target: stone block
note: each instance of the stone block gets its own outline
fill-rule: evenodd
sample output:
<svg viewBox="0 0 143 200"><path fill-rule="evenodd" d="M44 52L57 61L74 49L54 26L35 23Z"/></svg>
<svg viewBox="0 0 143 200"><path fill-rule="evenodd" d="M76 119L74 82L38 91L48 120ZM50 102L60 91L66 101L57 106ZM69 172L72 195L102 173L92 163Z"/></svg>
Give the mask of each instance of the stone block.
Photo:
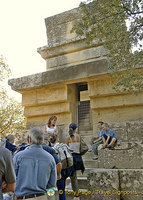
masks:
<svg viewBox="0 0 143 200"><path fill-rule="evenodd" d="M89 198L92 200L114 200L112 199L120 200L120 196L119 195L114 193L114 191L118 191L119 189L119 181L118 170L113 170L107 169L109 170L99 169L94 169L96 170L91 170L89 174L88 175L88 182L91 193Z"/></svg>
<svg viewBox="0 0 143 200"><path fill-rule="evenodd" d="M33 88L33 89L38 88L44 87L50 84L57 84L57 85L65 83L68 84L75 81L79 82L83 81L87 81L87 78L94 77L92 76L97 76L97 77L102 75L102 79L104 77L103 73L107 73L108 69L108 64L107 59L102 59L95 62L90 62L79 64L73 66L65 67L54 69L44 72L16 79L12 79L8 81L8 84L11 85L12 89L18 91L22 93L26 90Z"/></svg>
<svg viewBox="0 0 143 200"><path fill-rule="evenodd" d="M91 99L91 109L101 109L105 108L120 107L134 106L137 105L135 106L143 105L143 93L139 93L141 94L138 94L138 98L134 95L129 94L123 95L125 94L113 96L109 96L101 97L103 96L96 98L96 97Z"/></svg>
<svg viewBox="0 0 143 200"><path fill-rule="evenodd" d="M49 86L51 87L44 87L40 89L34 89L31 91L25 91L23 95L22 96L22 104L25 106L35 105L37 104L41 105L42 104L46 104L57 103L59 100L59 102L63 102L67 100L67 87L65 86L60 87L56 87L56 85L53 89L53 86Z"/></svg>
<svg viewBox="0 0 143 200"><path fill-rule="evenodd" d="M88 182L92 193L89 198L93 200L115 200L142 200L143 198L143 169L121 169L117 170L101 169L97 169L89 172L88 177Z"/></svg>
<svg viewBox="0 0 143 200"><path fill-rule="evenodd" d="M102 149L98 151L98 160L99 168L103 168L110 169L114 168L121 169L142 169L143 167L143 145L142 143L138 143L130 144L129 142L129 146L123 149L123 147L121 148L111 150L106 148L107 149Z"/></svg>
<svg viewBox="0 0 143 200"><path fill-rule="evenodd" d="M93 121L93 125L94 123L96 128L97 126L97 124L100 120L108 123L111 124L116 122L117 123L129 121L139 121L143 119L143 114L142 116L143 110L143 106L131 106L129 107L120 107L101 109L96 109L92 110L93 119L96 119Z"/></svg>
<svg viewBox="0 0 143 200"><path fill-rule="evenodd" d="M143 169L138 169L128 170L130 169L123 170L121 169L119 173L120 186L121 194L121 199L124 200L139 200L143 199Z"/></svg>
<svg viewBox="0 0 143 200"><path fill-rule="evenodd" d="M102 79L98 80L90 81L88 83L88 89L90 98L95 98L95 96L98 97L103 95L105 96L116 94L116 91L114 90L113 89L114 82L112 78L111 80L111 76L109 79L109 77L105 79L100 78Z"/></svg>
<svg viewBox="0 0 143 200"><path fill-rule="evenodd" d="M61 113L66 113L70 112L69 103L67 102L63 102L65 103L57 103L46 105L40 106L36 105L38 106L25 107L24 111L24 115L27 117L39 116L46 115L55 115Z"/></svg>
<svg viewBox="0 0 143 200"><path fill-rule="evenodd" d="M86 49L70 53L62 55L60 55L55 57L49 58L46 60L47 68L63 66L70 64L75 65L78 63L80 63L87 60L89 61L90 60L95 59L95 63L96 62L96 58L97 58L101 57L103 53L101 52L104 52L103 47L104 46L101 46L97 47L93 47L89 49Z"/></svg>
<svg viewBox="0 0 143 200"><path fill-rule="evenodd" d="M55 46L64 43L71 42L72 40L76 40L76 35L75 33L71 33L71 30L73 26L74 21L81 17L81 12L80 14L79 9L74 9L67 12L62 13L51 17L46 18L45 21L47 31L48 45L49 46Z"/></svg>

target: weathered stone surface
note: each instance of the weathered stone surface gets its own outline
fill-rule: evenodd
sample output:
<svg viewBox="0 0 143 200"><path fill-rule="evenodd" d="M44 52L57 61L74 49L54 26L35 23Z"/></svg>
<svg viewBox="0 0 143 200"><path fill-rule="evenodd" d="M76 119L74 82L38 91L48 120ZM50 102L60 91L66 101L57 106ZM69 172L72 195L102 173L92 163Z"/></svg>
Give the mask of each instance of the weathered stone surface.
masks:
<svg viewBox="0 0 143 200"><path fill-rule="evenodd" d="M75 42L67 43L52 47L46 46L41 47L37 49L38 53L40 53L40 55L41 55L43 59L47 60L49 58L55 57L59 55L63 55L73 52L80 51L84 49L89 49L89 45L87 44L86 40L78 40ZM98 46L100 45L98 40L96 40L98 39L94 40L90 46L90 48L93 47ZM103 49L103 51L101 53L102 57L104 55L106 55L105 49Z"/></svg>
<svg viewBox="0 0 143 200"><path fill-rule="evenodd" d="M59 113L66 113L70 112L70 110L69 106L70 106L68 102L64 102L66 103L49 104L49 105L38 106L26 107L24 111L24 115L27 117L37 116L48 115L53 115L53 114L55 115Z"/></svg>
<svg viewBox="0 0 143 200"><path fill-rule="evenodd" d="M114 168L123 169L143 169L143 144L141 143L137 143L128 143L128 146L120 146L112 150L108 149L102 149L98 151L98 160L99 168L103 168L110 169Z"/></svg>
<svg viewBox="0 0 143 200"><path fill-rule="evenodd" d="M35 89L31 91L26 91L22 96L22 102L23 106L31 106L38 105L54 104L59 102L63 102L67 101L67 86L64 85L60 87L56 86L54 88L50 86L51 87L44 87L41 89Z"/></svg>
<svg viewBox="0 0 143 200"><path fill-rule="evenodd" d="M125 94L113 96L106 96L102 97L102 96L96 98L95 96L94 99L91 99L91 109L97 109L97 108L99 109L115 107L124 107L138 105L143 105L143 93L140 93L138 96L138 98L136 95L130 94Z"/></svg>
<svg viewBox="0 0 143 200"><path fill-rule="evenodd" d="M139 200L143 199L143 169L140 170L138 169L131 170L127 169L125 170L119 170L120 189L120 190L124 192L121 195L121 199L126 200Z"/></svg>
<svg viewBox="0 0 143 200"><path fill-rule="evenodd" d="M103 121L108 123L111 124L117 122L115 123L131 122L131 121L133 122L139 120L137 121L142 121L143 119L143 114L142 116L143 110L143 106L132 106L128 107L119 107L103 109L93 109L92 111L92 115L94 120L93 123L93 127L94 133L96 136L97 130L97 125L98 121ZM127 138L127 133L123 133L126 134L123 136L122 134L122 136Z"/></svg>
<svg viewBox="0 0 143 200"><path fill-rule="evenodd" d="M102 169L97 169L89 172L88 177L88 182L91 189L92 193L90 196L90 199L97 200L105 200L109 199L114 200L141 200L143 197L143 169L140 170L136 169L128 170L130 169L124 170L121 169L117 170L112 170L106 169L108 170Z"/></svg>
<svg viewBox="0 0 143 200"><path fill-rule="evenodd" d="M53 69L53 70L24 77L19 78L17 79L13 79L9 80L8 84L13 88L11 89L18 91L30 88L39 87L41 87L50 84L58 83L66 81L67 82L73 80L73 81L76 80L91 77L98 75L103 74L106 72L107 72L107 60L103 59L105 60L97 60L99 61L83 64L81 64L73 66L63 68Z"/></svg>
<svg viewBox="0 0 143 200"><path fill-rule="evenodd" d="M63 55L55 56L57 57L48 58L46 62L47 63L46 66L47 64L47 69L52 67L67 66L73 64L71 65L76 65L78 62L78 64L88 60L92 60L93 62L93 59L96 63L97 58L100 58L101 56L103 60L105 58L103 57L102 56L106 56L107 54L107 53L104 55L103 54L105 51L103 47L104 46L98 46L100 47L95 47L83 50L77 51L76 49L76 52L72 52L67 54L67 53Z"/></svg>
<svg viewBox="0 0 143 200"><path fill-rule="evenodd" d="M81 9L77 8L54 16L46 18L45 21L47 31L48 45L49 46L53 46L58 45L64 43L70 42L76 40L77 38L75 33L71 33L71 31L74 21L80 18L81 17L81 13L78 11Z"/></svg>
<svg viewBox="0 0 143 200"><path fill-rule="evenodd" d="M120 196L118 194L114 194L114 191L118 191L119 189L119 181L118 170L112 170L108 169L108 170L101 169L91 170L88 176L88 180L89 186L91 192L90 197L90 199L95 200L114 200L112 199L120 200Z"/></svg>

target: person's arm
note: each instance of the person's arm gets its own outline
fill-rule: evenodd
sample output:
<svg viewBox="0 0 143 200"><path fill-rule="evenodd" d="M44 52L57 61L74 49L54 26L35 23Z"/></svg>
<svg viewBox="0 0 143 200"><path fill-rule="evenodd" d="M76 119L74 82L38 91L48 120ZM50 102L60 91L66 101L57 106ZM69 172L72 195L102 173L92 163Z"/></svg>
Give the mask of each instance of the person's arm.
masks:
<svg viewBox="0 0 143 200"><path fill-rule="evenodd" d="M100 138L96 139L98 140L93 141L94 144L102 140L101 136Z"/></svg>
<svg viewBox="0 0 143 200"><path fill-rule="evenodd" d="M57 173L57 180L60 180L61 178L61 173L62 165L63 164L59 163L56 165Z"/></svg>
<svg viewBox="0 0 143 200"><path fill-rule="evenodd" d="M15 183L14 183L9 184L8 182L8 185L5 181L3 182L2 183L2 192L5 193L9 192L13 192L15 188Z"/></svg>
<svg viewBox="0 0 143 200"><path fill-rule="evenodd" d="M57 178L57 174L56 165L54 159L51 160L52 164L51 162L52 167L51 165L51 170L49 180L47 184L47 189L50 188L55 187L56 186Z"/></svg>
<svg viewBox="0 0 143 200"><path fill-rule="evenodd" d="M16 179L14 170L12 157L10 152L8 152L10 151L6 152L6 162L5 166L6 165L4 177L4 182L2 184L2 191L3 193L12 191L13 192L15 188L15 185Z"/></svg>
<svg viewBox="0 0 143 200"><path fill-rule="evenodd" d="M48 153L52 153L51 154L54 158L56 164L57 174L57 178L58 180L61 179L61 172L62 166L60 161L55 151L55 150L50 147L48 148L50 148L50 152Z"/></svg>
<svg viewBox="0 0 143 200"><path fill-rule="evenodd" d="M103 147L104 149L107 145L111 136L108 136L106 141L103 145Z"/></svg>
<svg viewBox="0 0 143 200"><path fill-rule="evenodd" d="M56 130L54 132L57 136L58 134L58 129L56 125Z"/></svg>
<svg viewBox="0 0 143 200"><path fill-rule="evenodd" d="M69 137L66 137L66 144L69 145Z"/></svg>

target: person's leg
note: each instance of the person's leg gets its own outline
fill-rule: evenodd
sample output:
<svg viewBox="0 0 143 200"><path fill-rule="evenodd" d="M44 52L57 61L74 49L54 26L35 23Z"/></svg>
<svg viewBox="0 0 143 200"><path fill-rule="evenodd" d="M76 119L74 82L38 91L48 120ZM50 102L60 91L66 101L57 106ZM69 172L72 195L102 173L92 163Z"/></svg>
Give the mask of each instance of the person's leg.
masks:
<svg viewBox="0 0 143 200"><path fill-rule="evenodd" d="M116 138L112 138L108 146L109 147L113 147L114 145L117 141L117 139Z"/></svg>
<svg viewBox="0 0 143 200"><path fill-rule="evenodd" d="M57 186L59 194L59 200L66 200L65 189L65 181L62 177L60 180L57 180Z"/></svg>
<svg viewBox="0 0 143 200"><path fill-rule="evenodd" d="M95 154L94 155L98 156L98 146L104 142L101 140L99 141L93 145L93 151L91 151Z"/></svg>
<svg viewBox="0 0 143 200"><path fill-rule="evenodd" d="M102 136L103 143L106 143L107 137L105 134L103 135Z"/></svg>
<svg viewBox="0 0 143 200"><path fill-rule="evenodd" d="M74 171L70 177L73 191L74 191L74 196L77 196L78 198L79 194L79 189L77 177L76 171Z"/></svg>
<svg viewBox="0 0 143 200"><path fill-rule="evenodd" d="M95 139L91 139L90 144L92 148L93 149L88 151L92 152L94 155L94 153L96 150L96 143L93 142L95 141L99 138L93 138Z"/></svg>

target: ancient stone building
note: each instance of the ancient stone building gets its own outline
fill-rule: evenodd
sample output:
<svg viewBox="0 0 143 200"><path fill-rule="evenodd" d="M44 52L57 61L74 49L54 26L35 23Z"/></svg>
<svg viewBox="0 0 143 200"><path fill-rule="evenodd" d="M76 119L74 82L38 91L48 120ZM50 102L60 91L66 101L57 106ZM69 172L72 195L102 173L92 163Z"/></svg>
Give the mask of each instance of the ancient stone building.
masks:
<svg viewBox="0 0 143 200"><path fill-rule="evenodd" d="M46 70L45 72L15 79L9 80L9 85L11 85L12 89L22 94L22 103L25 109L24 113L27 119L27 127L28 129L34 126L39 126L44 127L50 115L56 115L58 119L57 122L61 140L65 140L67 133L69 123L74 122L79 124L79 132L84 138L87 143L93 135L97 135L97 121L103 121L109 123L114 129L119 139L119 145L116 151L107 150L99 152L99 157L98 162L91 160L91 156L89 152L84 156L84 160L86 167L85 177L80 179L81 187L85 189L85 179L87 182L87 172L94 168L104 168L104 174L101 170L91 173L89 182L92 189L96 181L93 178L94 176L103 178L104 183L104 176L107 181L104 185L107 191L112 190L131 190L131 186L129 183L125 184L125 180L122 175L127 173L129 177L128 182L133 182L134 171L129 171L135 169L138 177L143 177L143 157L142 151L143 127L143 92L140 92L137 96L125 93L116 93L112 88L114 82L108 69L107 52L96 39L91 46L87 45L85 38L78 38L75 34L70 32L75 21L80 18L80 14L79 9L74 9L45 19L47 34L47 45L38 49L39 53L46 62ZM130 200L135 198L130 195L116 195L116 199L123 199ZM108 197L104 193L104 197L98 194L98 199L113 199L114 196ZM143 185L143 178L136 180L136 185ZM136 200L141 200L143 196L139 189L140 195L136 196ZM126 171L111 170L112 168L125 169L130 169ZM103 184L99 181L98 190ZM94 195L90 198L97 200ZM109 182L114 182L110 186ZM89 197L84 195L84 199Z"/></svg>

